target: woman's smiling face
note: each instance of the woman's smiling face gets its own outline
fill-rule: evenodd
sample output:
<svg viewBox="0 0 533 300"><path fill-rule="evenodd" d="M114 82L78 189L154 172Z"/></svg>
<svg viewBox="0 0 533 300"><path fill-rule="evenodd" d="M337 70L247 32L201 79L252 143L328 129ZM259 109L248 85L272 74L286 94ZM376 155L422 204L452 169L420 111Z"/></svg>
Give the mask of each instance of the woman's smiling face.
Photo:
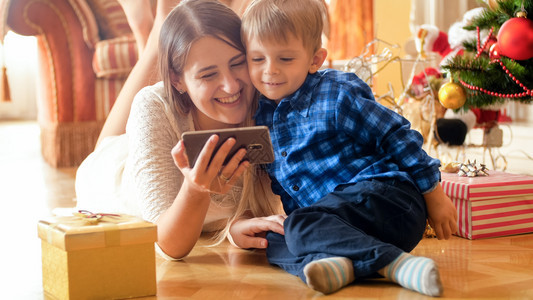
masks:
<svg viewBox="0 0 533 300"><path fill-rule="evenodd" d="M187 92L196 108L196 122L201 129L222 128L240 124L251 114L250 110L255 90L252 86L248 71L245 53L241 52L227 43L215 37L207 36L194 42L191 47L182 74L176 84L176 88Z"/></svg>

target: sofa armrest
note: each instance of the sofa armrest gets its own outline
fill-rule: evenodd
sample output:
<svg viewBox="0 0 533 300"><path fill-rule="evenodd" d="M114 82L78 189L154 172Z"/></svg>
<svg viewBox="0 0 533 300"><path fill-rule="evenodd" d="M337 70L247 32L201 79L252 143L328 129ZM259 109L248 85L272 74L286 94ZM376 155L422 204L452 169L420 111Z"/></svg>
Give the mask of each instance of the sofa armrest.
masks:
<svg viewBox="0 0 533 300"><path fill-rule="evenodd" d="M72 6L82 26L83 36L85 41L89 48L94 48L96 43L101 40L99 32L97 21L95 16L93 12L85 0L69 0L69 2Z"/></svg>
<svg viewBox="0 0 533 300"><path fill-rule="evenodd" d="M95 37L96 23L87 6L83 4L81 0L10 0L7 6L7 25L16 33L28 36L36 36L38 44L39 66L39 93L38 97L39 121L51 122L53 123L62 122L95 121L94 95L95 79L91 64L97 37Z"/></svg>
<svg viewBox="0 0 533 300"><path fill-rule="evenodd" d="M38 5L39 1L43 4L54 4L57 6L51 8L57 12L66 12L62 9L67 7L63 4L67 2L78 19L82 29L82 34L86 44L90 48L94 48L95 44L100 40L97 21L93 12L85 0L50 1L6 0L4 4L6 22L12 30L22 35L33 36L40 34L39 29L43 24L30 24L36 21L26 18L27 14L32 10L31 5L33 4ZM42 14L42 21L46 22L47 17L52 17L54 16Z"/></svg>

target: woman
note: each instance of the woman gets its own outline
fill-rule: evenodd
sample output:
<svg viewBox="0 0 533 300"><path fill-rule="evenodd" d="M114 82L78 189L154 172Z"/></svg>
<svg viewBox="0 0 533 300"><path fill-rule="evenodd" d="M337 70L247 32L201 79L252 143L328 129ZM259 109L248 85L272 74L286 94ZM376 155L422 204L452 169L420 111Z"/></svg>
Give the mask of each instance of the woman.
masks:
<svg viewBox="0 0 533 300"><path fill-rule="evenodd" d="M259 169L242 160L244 150L236 153L227 165L221 166L235 140L229 138L216 153L213 162L208 162L218 138L214 136L207 143L198 162L190 169L181 139L181 132L254 125L251 117L256 108L256 93L249 79L244 48L240 39L240 18L228 7L216 1L202 0L189 0L181 3L171 11L160 29L159 54L159 70L162 81L139 91L132 102L121 93L103 129L96 149L83 163L78 170L76 185L79 208L100 211L111 211L138 215L158 225L158 246L169 258L182 258L191 251L202 231L217 231L230 232L236 246L247 248L266 248L266 239L254 236L260 232L271 230L282 234L284 217L280 215L261 218L279 212L279 200L271 193L269 179ZM158 9L153 29L149 36L143 53L125 85L131 89L142 88L143 74L148 74L154 68L149 62L153 60L153 33L158 31Z"/></svg>

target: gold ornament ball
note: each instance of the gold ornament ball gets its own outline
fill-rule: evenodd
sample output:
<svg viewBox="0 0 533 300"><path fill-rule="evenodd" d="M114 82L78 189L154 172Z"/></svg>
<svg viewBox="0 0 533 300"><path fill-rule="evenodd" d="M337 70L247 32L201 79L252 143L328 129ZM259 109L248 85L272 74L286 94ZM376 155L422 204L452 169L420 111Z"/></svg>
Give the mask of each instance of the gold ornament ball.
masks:
<svg viewBox="0 0 533 300"><path fill-rule="evenodd" d="M466 100L466 93L464 89L460 84L449 82L441 86L438 93L439 102L446 108L455 110L461 108L465 104Z"/></svg>

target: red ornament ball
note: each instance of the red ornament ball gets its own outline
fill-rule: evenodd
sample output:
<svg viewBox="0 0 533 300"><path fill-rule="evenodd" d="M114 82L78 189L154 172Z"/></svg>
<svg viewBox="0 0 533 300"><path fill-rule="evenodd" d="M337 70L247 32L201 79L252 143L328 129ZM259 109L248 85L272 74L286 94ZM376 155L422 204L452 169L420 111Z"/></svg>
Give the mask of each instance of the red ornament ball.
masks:
<svg viewBox="0 0 533 300"><path fill-rule="evenodd" d="M503 24L500 29L497 38L498 42L497 43L499 50L499 54L516 60L526 60L533 57L533 21L524 17L517 17L510 19Z"/></svg>

